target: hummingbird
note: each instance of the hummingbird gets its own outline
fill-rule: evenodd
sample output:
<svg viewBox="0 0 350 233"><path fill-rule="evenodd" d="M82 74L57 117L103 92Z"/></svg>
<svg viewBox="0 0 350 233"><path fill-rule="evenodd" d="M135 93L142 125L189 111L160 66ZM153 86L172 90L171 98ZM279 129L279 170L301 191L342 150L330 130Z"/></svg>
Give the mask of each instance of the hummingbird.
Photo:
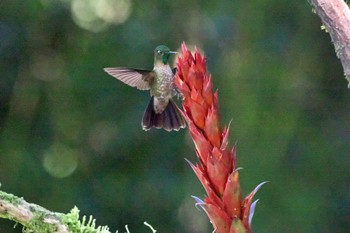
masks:
<svg viewBox="0 0 350 233"><path fill-rule="evenodd" d="M178 130L186 127L185 121L173 100L172 97L179 94L175 88L174 82L174 77L176 70L170 67L169 62L170 55L177 53L172 51L165 45L158 45L154 51L154 66L153 70L138 69L132 68L118 67L104 68L105 72L128 85L132 87L135 87L140 90L150 90L151 99L144 113L143 118L141 123L143 130L148 130L154 127L159 129L162 128L167 131Z"/></svg>

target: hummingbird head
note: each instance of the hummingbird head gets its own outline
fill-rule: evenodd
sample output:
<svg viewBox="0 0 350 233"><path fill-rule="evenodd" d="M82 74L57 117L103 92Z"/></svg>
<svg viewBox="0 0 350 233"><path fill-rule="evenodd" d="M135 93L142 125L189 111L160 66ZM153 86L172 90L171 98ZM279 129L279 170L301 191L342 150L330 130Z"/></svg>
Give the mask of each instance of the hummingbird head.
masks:
<svg viewBox="0 0 350 233"><path fill-rule="evenodd" d="M170 56L170 54L174 54L177 52L170 51L170 50L167 46L161 45L160 45L156 47L154 51L155 61L155 63L160 62L164 63L162 64L167 64Z"/></svg>

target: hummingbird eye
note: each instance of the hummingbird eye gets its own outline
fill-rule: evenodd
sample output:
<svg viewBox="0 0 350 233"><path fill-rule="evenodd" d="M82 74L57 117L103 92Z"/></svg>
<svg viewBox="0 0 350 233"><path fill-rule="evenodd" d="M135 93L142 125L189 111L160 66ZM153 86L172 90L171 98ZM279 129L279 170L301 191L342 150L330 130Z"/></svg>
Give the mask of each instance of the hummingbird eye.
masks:
<svg viewBox="0 0 350 233"><path fill-rule="evenodd" d="M157 53L160 54L162 53L161 50L157 50Z"/></svg>

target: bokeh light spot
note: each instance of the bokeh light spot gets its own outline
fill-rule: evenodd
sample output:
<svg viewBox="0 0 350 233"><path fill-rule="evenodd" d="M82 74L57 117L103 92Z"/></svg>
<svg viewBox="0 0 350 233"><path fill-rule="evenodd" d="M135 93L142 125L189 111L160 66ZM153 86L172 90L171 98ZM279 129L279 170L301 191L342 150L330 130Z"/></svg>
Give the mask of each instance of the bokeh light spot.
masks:
<svg viewBox="0 0 350 233"><path fill-rule="evenodd" d="M45 154L44 153L43 165L46 171L51 175L58 178L64 178L69 176L76 170L78 163L78 150L74 149L73 149L65 145L59 143L55 143L49 148Z"/></svg>
<svg viewBox="0 0 350 233"><path fill-rule="evenodd" d="M129 0L101 0L96 2L96 13L99 17L107 22L115 24L121 24L125 22L128 18L130 16L131 10L131 1Z"/></svg>
<svg viewBox="0 0 350 233"><path fill-rule="evenodd" d="M131 11L131 0L73 0L71 3L71 10L74 22L80 27L87 30L94 32L98 32L103 30L107 28L110 24L114 24L118 25L123 23L129 18Z"/></svg>
<svg viewBox="0 0 350 233"><path fill-rule="evenodd" d="M119 135L119 131L117 125L112 122L104 121L100 121L102 122L97 122L91 129L89 133L89 143L92 149L97 152L103 154L112 143L120 137Z"/></svg>
<svg viewBox="0 0 350 233"><path fill-rule="evenodd" d="M93 32L97 32L101 31L107 27L109 25L102 20L98 18L95 12L94 7L93 0L73 0L71 4L71 6L72 16L74 21L78 26L82 28Z"/></svg>

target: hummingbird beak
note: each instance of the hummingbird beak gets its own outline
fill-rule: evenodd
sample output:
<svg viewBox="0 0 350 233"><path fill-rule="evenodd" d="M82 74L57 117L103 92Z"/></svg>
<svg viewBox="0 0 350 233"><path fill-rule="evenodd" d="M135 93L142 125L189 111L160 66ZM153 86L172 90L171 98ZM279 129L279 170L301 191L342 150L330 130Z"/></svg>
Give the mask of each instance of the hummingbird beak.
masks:
<svg viewBox="0 0 350 233"><path fill-rule="evenodd" d="M176 54L178 52L173 51L169 51L169 54Z"/></svg>

